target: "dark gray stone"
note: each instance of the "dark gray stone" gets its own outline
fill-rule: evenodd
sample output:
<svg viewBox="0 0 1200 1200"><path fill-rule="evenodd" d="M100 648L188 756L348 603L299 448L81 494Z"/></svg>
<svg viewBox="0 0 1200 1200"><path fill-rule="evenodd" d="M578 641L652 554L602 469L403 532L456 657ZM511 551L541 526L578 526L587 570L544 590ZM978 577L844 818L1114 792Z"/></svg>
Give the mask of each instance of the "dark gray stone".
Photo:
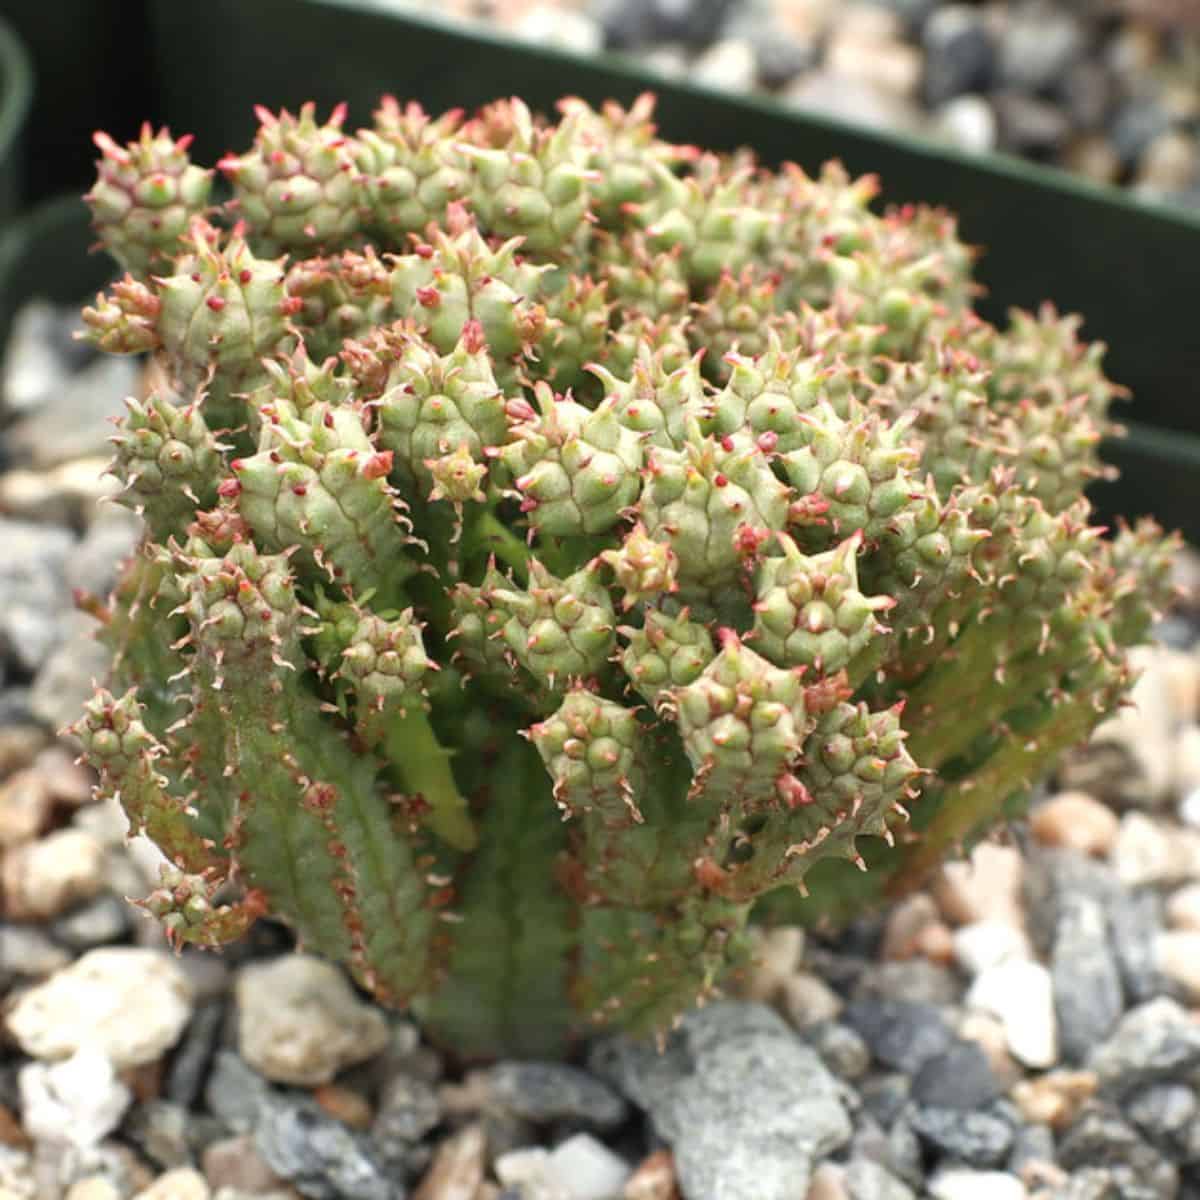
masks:
<svg viewBox="0 0 1200 1200"><path fill-rule="evenodd" d="M843 1022L861 1035L876 1060L885 1066L913 1075L928 1061L947 1050L954 1039L954 1035L938 1008L931 1004L881 997L863 996L849 1003L842 1015Z"/></svg>
<svg viewBox="0 0 1200 1200"><path fill-rule="evenodd" d="M927 1147L948 1159L971 1167L990 1168L999 1166L1005 1162L1014 1141L1013 1127L1007 1120L988 1111L965 1112L955 1109L914 1105L909 1118L915 1133Z"/></svg>
<svg viewBox="0 0 1200 1200"><path fill-rule="evenodd" d="M1070 120L1064 111L1052 102L1011 90L993 93L992 102L998 121L1001 148L1039 158L1048 158L1057 154L1066 143L1071 131Z"/></svg>
<svg viewBox="0 0 1200 1200"><path fill-rule="evenodd" d="M164 1094L167 1099L187 1107L192 1106L201 1094L215 1053L225 1013L225 1002L217 999L208 1001L197 1006L180 1041L171 1057L164 1085Z"/></svg>
<svg viewBox="0 0 1200 1200"><path fill-rule="evenodd" d="M399 1143L409 1146L417 1142L433 1129L442 1118L442 1110L437 1091L428 1081L412 1076L396 1073L385 1084L372 1126L372 1135L380 1145Z"/></svg>
<svg viewBox="0 0 1200 1200"><path fill-rule="evenodd" d="M903 1113L911 1098L911 1079L901 1072L879 1073L860 1083L859 1090L865 1106L881 1125L889 1126Z"/></svg>
<svg viewBox="0 0 1200 1200"><path fill-rule="evenodd" d="M1133 167L1152 141L1171 127L1172 119L1155 93L1131 98L1119 106L1113 114L1109 127L1109 138L1124 167Z"/></svg>
<svg viewBox="0 0 1200 1200"><path fill-rule="evenodd" d="M758 80L763 87L774 89L785 86L816 63L819 51L815 42L802 42L786 30L775 27L764 29L758 26L747 35L754 50Z"/></svg>
<svg viewBox="0 0 1200 1200"><path fill-rule="evenodd" d="M964 989L963 979L954 971L921 957L906 960L872 963L861 973L854 986L853 997L874 996L940 1007L959 1003Z"/></svg>
<svg viewBox="0 0 1200 1200"><path fill-rule="evenodd" d="M1117 902L1109 904L1107 914L1113 954L1120 973L1127 1004L1134 1006L1147 1002L1156 997L1172 994L1175 985L1158 969L1154 954L1154 945L1157 935L1163 928L1161 897L1150 888L1122 893Z"/></svg>
<svg viewBox="0 0 1200 1200"><path fill-rule="evenodd" d="M716 40L735 5L734 0L600 0L592 5L592 15L600 24L604 32L606 49L635 49L657 42L674 42L697 47L704 46Z"/></svg>
<svg viewBox="0 0 1200 1200"><path fill-rule="evenodd" d="M1087 1065L1098 1074L1101 1091L1115 1099L1120 1099L1150 1084L1175 1080L1187 1080L1190 1073L1200 1068L1200 1028L1174 1000L1160 996L1127 1012L1109 1037L1090 1054Z"/></svg>
<svg viewBox="0 0 1200 1200"><path fill-rule="evenodd" d="M190 1125L193 1117L184 1106L162 1100L150 1100L133 1106L121 1124L121 1134L135 1144L152 1161L164 1171L194 1164L193 1144L190 1139Z"/></svg>
<svg viewBox="0 0 1200 1200"><path fill-rule="evenodd" d="M921 41L925 51L925 70L923 82L923 94L927 106L936 107L955 97L968 92L983 92L990 86L995 66L996 51L980 7L964 4L948 4L937 9L924 24Z"/></svg>
<svg viewBox="0 0 1200 1200"><path fill-rule="evenodd" d="M915 1075L912 1085L912 1097L919 1104L952 1109L967 1110L985 1107L1003 1094L1003 1088L993 1071L985 1053L977 1043L956 1038L943 1052L926 1061Z"/></svg>
<svg viewBox="0 0 1200 1200"><path fill-rule="evenodd" d="M842 1079L853 1080L861 1078L870 1067L871 1052L862 1036L852 1028L838 1021L828 1020L814 1023L804 1028L801 1032L803 1039L816 1050L827 1067Z"/></svg>
<svg viewBox="0 0 1200 1200"><path fill-rule="evenodd" d="M1061 1054L1068 1062L1079 1063L1109 1034L1124 1011L1124 998L1119 971L1112 954L1105 912L1100 902L1084 894L1075 894L1061 900L1050 963Z"/></svg>
<svg viewBox="0 0 1200 1200"><path fill-rule="evenodd" d="M369 1139L352 1131L323 1112L315 1102L275 1100L264 1106L255 1135L255 1143L266 1164L310 1200L403 1200L406 1191L401 1183L388 1181L371 1150Z"/></svg>
<svg viewBox="0 0 1200 1200"><path fill-rule="evenodd" d="M1175 1194L1178 1183L1176 1169L1130 1125L1123 1120L1116 1109L1104 1103L1092 1101L1085 1104L1074 1122L1061 1138L1058 1147L1058 1163L1067 1170L1102 1167L1113 1173L1124 1198L1127 1186L1134 1186L1133 1200L1167 1200Z"/></svg>
<svg viewBox="0 0 1200 1200"><path fill-rule="evenodd" d="M1114 88L1110 72L1099 62L1089 59L1074 63L1064 74L1054 93L1056 98L1068 115L1074 128L1083 131L1099 130L1105 126L1114 102Z"/></svg>
<svg viewBox="0 0 1200 1200"><path fill-rule="evenodd" d="M644 1040L625 1037L610 1038L594 1047L589 1066L650 1115L652 1132L672 1146L681 1190L691 1200L787 1200L806 1191L814 1162L849 1141L851 1126L835 1078L774 1011L757 1004L718 1003L687 1013L661 1053Z"/></svg>
<svg viewBox="0 0 1200 1200"><path fill-rule="evenodd" d="M1021 1124L1014 1130L1014 1142L1005 1168L1012 1174L1021 1176L1026 1166L1033 1163L1046 1164L1056 1162L1056 1149L1054 1133L1048 1126L1039 1124L1031 1125Z"/></svg>
<svg viewBox="0 0 1200 1200"><path fill-rule="evenodd" d="M538 1125L562 1120L577 1121L598 1129L609 1129L620 1125L627 1116L628 1106L616 1092L593 1076L569 1065L550 1062L500 1062L487 1072L488 1086L495 1102L512 1113Z"/></svg>
<svg viewBox="0 0 1200 1200"><path fill-rule="evenodd" d="M1163 1083L1149 1086L1132 1095L1123 1106L1123 1112L1151 1143L1174 1160L1185 1162L1200 1161L1200 1105L1195 1088L1181 1083Z"/></svg>

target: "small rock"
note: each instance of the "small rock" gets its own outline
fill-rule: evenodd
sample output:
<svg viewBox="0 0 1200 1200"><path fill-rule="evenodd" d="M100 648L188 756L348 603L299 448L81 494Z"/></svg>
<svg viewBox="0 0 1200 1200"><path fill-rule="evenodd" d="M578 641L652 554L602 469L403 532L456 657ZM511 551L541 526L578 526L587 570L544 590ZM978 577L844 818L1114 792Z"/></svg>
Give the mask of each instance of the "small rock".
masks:
<svg viewBox="0 0 1200 1200"><path fill-rule="evenodd" d="M899 40L893 35L857 31L843 21L831 36L826 48L825 65L834 75L879 89L881 93L908 100L916 97L923 72L923 57L919 49Z"/></svg>
<svg viewBox="0 0 1200 1200"><path fill-rule="evenodd" d="M123 1200L122 1192L113 1182L101 1176L93 1176L73 1183L66 1194L65 1200ZM8 1193L0 1188L0 1197L7 1199Z"/></svg>
<svg viewBox="0 0 1200 1200"><path fill-rule="evenodd" d="M612 1129L624 1121L629 1109L622 1098L604 1083L583 1071L565 1064L549 1062L501 1062L487 1072L489 1089L495 1102L516 1115L537 1124L544 1124L559 1120L580 1121L599 1129Z"/></svg>
<svg viewBox="0 0 1200 1200"><path fill-rule="evenodd" d="M1083 1104L1097 1093L1100 1078L1092 1070L1056 1070L1016 1083L1010 1096L1028 1122L1047 1125L1055 1130L1065 1129L1073 1122Z"/></svg>
<svg viewBox="0 0 1200 1200"><path fill-rule="evenodd" d="M464 1127L439 1145L432 1164L413 1195L413 1200L475 1200L485 1174L487 1143L483 1127L476 1123Z"/></svg>
<svg viewBox="0 0 1200 1200"><path fill-rule="evenodd" d="M549 1157L550 1169L567 1184L572 1200L608 1200L619 1193L631 1175L629 1164L589 1134L581 1133L569 1138L554 1148Z"/></svg>
<svg viewBox="0 0 1200 1200"><path fill-rule="evenodd" d="M14 919L44 919L58 915L75 902L89 899L98 893L104 882L104 856L102 847L89 835L79 830L63 828L35 842L29 842L9 850L0 866L0 889L6 902L6 913Z"/></svg>
<svg viewBox="0 0 1200 1200"><path fill-rule="evenodd" d="M51 925L51 931L56 939L78 952L122 940L130 930L130 909L127 901L110 893L101 895L57 918Z"/></svg>
<svg viewBox="0 0 1200 1200"><path fill-rule="evenodd" d="M838 74L826 68L819 68L801 76L779 94L781 99L798 110L881 131L914 131L923 125L923 116L916 104L865 80Z"/></svg>
<svg viewBox="0 0 1200 1200"><path fill-rule="evenodd" d="M384 1087L372 1127L373 1136L380 1145L388 1148L389 1156L397 1151L396 1144L403 1148L419 1142L442 1119L442 1106L436 1089L426 1080L396 1072L388 1080Z"/></svg>
<svg viewBox="0 0 1200 1200"><path fill-rule="evenodd" d="M354 1133L327 1116L314 1104L306 1102L273 1102L263 1107L255 1136L257 1149L270 1169L291 1182L305 1195L315 1200L401 1200L403 1187L387 1181L370 1151L368 1140L362 1135Z"/></svg>
<svg viewBox="0 0 1200 1200"><path fill-rule="evenodd" d="M1189 929L1176 929L1160 933L1155 940L1155 962L1160 971L1180 986L1193 1003L1200 1002L1200 931Z"/></svg>
<svg viewBox="0 0 1200 1200"><path fill-rule="evenodd" d="M246 1061L270 1080L310 1087L329 1082L342 1067L366 1060L383 1049L388 1040L387 1024L379 1011L358 1000L339 969L322 960L307 955L289 954L263 964L251 964L239 970L235 988L239 1017L239 1048Z"/></svg>
<svg viewBox="0 0 1200 1200"><path fill-rule="evenodd" d="M1200 144L1196 137L1179 130L1170 130L1156 136L1145 149L1140 161L1136 180L1138 184L1168 192L1185 191L1195 184L1200 174Z"/></svg>
<svg viewBox="0 0 1200 1200"><path fill-rule="evenodd" d="M324 1111L342 1124L354 1129L364 1130L369 1128L372 1124L373 1113L371 1104L367 1097L353 1088L333 1083L318 1086L311 1094Z"/></svg>
<svg viewBox="0 0 1200 1200"><path fill-rule="evenodd" d="M193 1147L190 1138L195 1132L194 1115L180 1105L159 1099L151 1099L134 1106L122 1124L122 1135L137 1146L148 1159L164 1170L191 1164Z"/></svg>
<svg viewBox="0 0 1200 1200"><path fill-rule="evenodd" d="M940 1006L955 1005L961 997L962 985L957 973L940 964L924 958L915 958L909 960L873 963L863 969L854 983L852 995L856 998L870 996L891 998L913 1003Z"/></svg>
<svg viewBox="0 0 1200 1200"><path fill-rule="evenodd" d="M569 1184L560 1177L551 1162L550 1152L543 1147L523 1147L498 1155L493 1162L493 1169L500 1183L512 1191L503 1195L511 1194L520 1200L573 1200Z"/></svg>
<svg viewBox="0 0 1200 1200"><path fill-rule="evenodd" d="M55 635L49 652L40 663L30 694L31 714L50 729L61 730L78 719L83 706L94 694L94 681L108 677L112 656L111 651L95 638L97 622L87 613L72 610L55 619ZM74 735L64 735L71 745Z"/></svg>
<svg viewBox="0 0 1200 1200"><path fill-rule="evenodd" d="M63 317L49 301L35 300L23 305L14 316L5 353L0 354L0 410L12 415L40 409L52 400L55 394L68 384L73 366L62 352L59 336Z"/></svg>
<svg viewBox="0 0 1200 1200"><path fill-rule="evenodd" d="M1071 133L1070 121L1065 112L1054 103L1017 91L1006 90L992 93L992 103L998 122L1000 147L1004 149L1033 156L1048 157L1057 154L1066 143Z"/></svg>
<svg viewBox="0 0 1200 1200"><path fill-rule="evenodd" d="M7 657L24 671L33 673L47 660L62 636L62 618L70 608L71 602L65 587L65 565L75 545L75 538L69 530L0 516L0 545L4 545L4 554L0 561L0 658Z"/></svg>
<svg viewBox="0 0 1200 1200"><path fill-rule="evenodd" d="M603 48L604 32L599 23L585 13L555 4L538 4L524 14L512 30L517 36L539 45L559 48L579 54L592 55Z"/></svg>
<svg viewBox="0 0 1200 1200"><path fill-rule="evenodd" d="M1095 1048L1089 1058L1089 1067L1096 1072L1102 1089L1117 1099L1145 1085L1184 1077L1200 1065L1200 1026L1190 1019L1186 1011L1172 999L1159 997L1128 1011L1105 1042Z"/></svg>
<svg viewBox="0 0 1200 1200"><path fill-rule="evenodd" d="M970 153L981 154L988 153L995 149L998 138L998 126L994 110L986 98L975 94L964 94L946 102L937 108L933 116L932 132L952 145Z"/></svg>
<svg viewBox="0 0 1200 1200"><path fill-rule="evenodd" d="M211 1193L207 1182L199 1172L189 1167L183 1167L166 1172L151 1186L137 1193L133 1200L209 1200Z"/></svg>
<svg viewBox="0 0 1200 1200"><path fill-rule="evenodd" d="M752 88L757 74L757 59L754 48L747 40L730 38L716 42L694 60L689 73L689 82L709 87L744 93Z"/></svg>
<svg viewBox="0 0 1200 1200"><path fill-rule="evenodd" d="M959 1167L940 1167L929 1179L929 1195L936 1200L1026 1200L1028 1193L1020 1179L1013 1175L998 1171L980 1171Z"/></svg>
<svg viewBox="0 0 1200 1200"><path fill-rule="evenodd" d="M984 91L990 86L995 64L995 49L985 20L979 8L966 4L954 3L939 6L926 22L921 36L925 54L923 93L926 105L935 108L967 93Z"/></svg>
<svg viewBox="0 0 1200 1200"><path fill-rule="evenodd" d="M205 1102L209 1110L235 1133L250 1133L258 1126L262 1112L272 1103L274 1093L269 1083L253 1070L232 1050L223 1049L217 1051L204 1093Z"/></svg>
<svg viewBox="0 0 1200 1200"><path fill-rule="evenodd" d="M925 893L918 893L901 901L890 910L885 926L880 954L886 960L901 960L910 958L920 952L921 936L928 926L941 922L937 907L931 896Z"/></svg>
<svg viewBox="0 0 1200 1200"><path fill-rule="evenodd" d="M966 1000L968 1006L991 1013L1003 1023L1010 1051L1022 1063L1037 1070L1053 1066L1058 1056L1058 1039L1052 980L1049 972L1039 963L1008 960L987 969L978 976L969 991Z"/></svg>
<svg viewBox="0 0 1200 1200"><path fill-rule="evenodd" d="M773 90L781 88L790 83L816 63L818 56L817 42L814 37L801 38L783 27L756 23L745 33L754 49L758 82L765 88Z"/></svg>
<svg viewBox="0 0 1200 1200"><path fill-rule="evenodd" d="M1180 1083L1163 1083L1149 1086L1133 1095L1122 1109L1139 1130L1159 1149L1177 1161L1195 1161L1200 1151L1200 1106L1195 1089Z"/></svg>
<svg viewBox="0 0 1200 1200"><path fill-rule="evenodd" d="M241 1134L214 1142L205 1148L202 1155L202 1165L205 1176L212 1189L231 1188L251 1194L257 1194L286 1186L284 1181L269 1168L259 1153L253 1135Z"/></svg>
<svg viewBox="0 0 1200 1200"><path fill-rule="evenodd" d="M172 1055L164 1083L163 1094L169 1100L186 1107L192 1106L202 1092L225 1015L225 1004L219 1000L199 1001L177 1048Z"/></svg>
<svg viewBox="0 0 1200 1200"><path fill-rule="evenodd" d="M1113 79L1103 63L1091 59L1084 59L1074 63L1061 78L1054 91L1076 130L1100 130L1106 122L1114 99Z"/></svg>
<svg viewBox="0 0 1200 1200"><path fill-rule="evenodd" d="M622 1200L679 1200L673 1158L670 1150L660 1150L653 1153L643 1160L626 1181L622 1193Z"/></svg>
<svg viewBox="0 0 1200 1200"><path fill-rule="evenodd" d="M909 1118L918 1137L933 1150L963 1164L974 1167L995 1167L1004 1161L1013 1143L1013 1128L1006 1120L988 1111L965 1111L928 1106L916 1106Z"/></svg>
<svg viewBox="0 0 1200 1200"><path fill-rule="evenodd" d="M106 474L111 456L86 458L64 463L48 471L16 468L0 473L0 509L12 517L28 521L77 529L88 527L102 515L104 499L118 493L121 485L113 476Z"/></svg>
<svg viewBox="0 0 1200 1200"><path fill-rule="evenodd" d="M35 768L28 768L17 772L0 783L0 847L7 848L33 841L48 827L54 804L54 798L43 773Z"/></svg>
<svg viewBox="0 0 1200 1200"><path fill-rule="evenodd" d="M115 587L123 571L125 563L134 552L142 535L143 523L136 514L125 509L112 507L90 524L84 537L66 563L66 583L69 588L104 597Z"/></svg>
<svg viewBox="0 0 1200 1200"><path fill-rule="evenodd" d="M861 1035L876 1060L885 1066L914 1075L926 1062L947 1050L953 1039L953 1033L938 1009L932 1005L884 998L863 997L852 1001L843 1014L844 1022Z"/></svg>
<svg viewBox="0 0 1200 1200"><path fill-rule="evenodd" d="M1162 927L1159 896L1148 889L1125 894L1108 906L1107 915L1114 956L1120 971L1125 994L1129 1003L1136 1005L1168 992L1174 985L1155 967L1154 950L1157 936Z"/></svg>
<svg viewBox="0 0 1200 1200"><path fill-rule="evenodd" d="M18 998L7 1017L8 1030L27 1054L40 1059L64 1058L87 1045L105 1052L119 1070L153 1062L175 1043L191 1015L191 994L186 978L169 955L132 947L112 947L93 950Z"/></svg>
<svg viewBox="0 0 1200 1200"><path fill-rule="evenodd" d="M71 958L62 948L54 944L38 926L0 924L0 992L4 989L5 976L39 977L47 975L67 965Z"/></svg>
<svg viewBox="0 0 1200 1200"><path fill-rule="evenodd" d="M1027 0L1011 11L1003 31L999 48L998 74L1006 84L1029 93L1037 92L1054 84L1075 60L1082 56L1086 42L1085 33L1077 17L1067 9L1046 0Z"/></svg>
<svg viewBox="0 0 1200 1200"><path fill-rule="evenodd" d="M935 884L934 895L946 920L957 925L992 919L1020 928L1023 924L1021 893L1024 865L1020 853L1014 847L985 842L976 846L966 861L949 863L943 867Z"/></svg>
<svg viewBox="0 0 1200 1200"><path fill-rule="evenodd" d="M1200 931L1200 883L1192 883L1176 890L1168 897L1165 907L1165 914L1167 922L1172 928L1191 931Z"/></svg>
<svg viewBox="0 0 1200 1200"><path fill-rule="evenodd" d="M1011 1055L1003 1023L991 1014L975 1010L965 1010L956 1025L959 1037L978 1046L985 1056L996 1079L1007 1089L1024 1076L1025 1070Z"/></svg>
<svg viewBox="0 0 1200 1200"><path fill-rule="evenodd" d="M1120 821L1112 810L1085 792L1072 791L1058 793L1036 808L1030 816L1030 828L1035 837L1045 845L1068 847L1093 856L1106 856L1115 844Z"/></svg>
<svg viewBox="0 0 1200 1200"><path fill-rule="evenodd" d="M821 978L805 972L801 972L787 978L783 983L779 1003L788 1020L798 1029L823 1020L835 1019L842 1010L844 1002Z"/></svg>
<svg viewBox="0 0 1200 1200"><path fill-rule="evenodd" d="M1137 1186L1147 1189L1141 1194L1150 1195L1175 1196L1177 1184L1175 1168L1152 1147L1110 1106L1095 1100L1085 1105L1077 1119L1060 1140L1058 1146L1058 1164L1068 1170L1097 1167L1118 1168ZM1128 1194L1118 1189L1118 1195Z"/></svg>
<svg viewBox="0 0 1200 1200"><path fill-rule="evenodd" d="M1181 798L1178 809L1179 820L1187 827L1194 830L1200 830L1200 786L1190 790Z"/></svg>
<svg viewBox="0 0 1200 1200"><path fill-rule="evenodd" d="M117 1078L112 1061L96 1046L84 1046L62 1060L51 1064L32 1062L21 1068L19 1078L24 1128L35 1141L81 1149L96 1146L118 1126L132 1099L132 1092Z"/></svg>
<svg viewBox="0 0 1200 1200"><path fill-rule="evenodd" d="M974 976L991 967L1009 960L1026 960L1032 957L1027 935L1022 930L1010 924L994 920L984 920L961 926L954 934L954 954L959 966L970 975Z"/></svg>
<svg viewBox="0 0 1200 1200"><path fill-rule="evenodd" d="M1099 903L1086 895L1078 894L1062 898L1053 944L1051 967L1060 1049L1069 1062L1082 1062L1094 1046L1108 1035L1124 1011L1124 999L1118 967L1111 953L1109 933L1104 911Z"/></svg>
<svg viewBox="0 0 1200 1200"><path fill-rule="evenodd" d="M1109 138L1121 161L1123 169L1135 166L1151 142L1171 129L1172 119L1157 93L1134 95L1117 109L1109 123ZM1155 742L1161 744L1163 738L1161 733L1155 734L1148 729Z"/></svg>
<svg viewBox="0 0 1200 1200"><path fill-rule="evenodd" d="M956 1039L942 1052L924 1063L913 1078L911 1095L918 1104L948 1109L969 1110L985 1107L1002 1095L1003 1089L982 1049L973 1042Z"/></svg>
<svg viewBox="0 0 1200 1200"><path fill-rule="evenodd" d="M1200 862L1200 834L1187 829L1172 829L1140 812L1128 812L1122 819L1111 859L1119 880L1129 888L1148 884L1165 885L1183 883L1195 876Z"/></svg>
<svg viewBox="0 0 1200 1200"><path fill-rule="evenodd" d="M1120 158L1108 139L1101 133L1083 135L1073 139L1062 153L1061 162L1070 170L1096 182L1106 184L1115 182L1122 169Z"/></svg>
<svg viewBox="0 0 1200 1200"><path fill-rule="evenodd" d="M803 1037L819 1054L823 1063L840 1078L850 1080L861 1078L868 1071L871 1061L871 1053L866 1043L858 1033L846 1025L835 1021L824 1021L806 1027L803 1031Z"/></svg>

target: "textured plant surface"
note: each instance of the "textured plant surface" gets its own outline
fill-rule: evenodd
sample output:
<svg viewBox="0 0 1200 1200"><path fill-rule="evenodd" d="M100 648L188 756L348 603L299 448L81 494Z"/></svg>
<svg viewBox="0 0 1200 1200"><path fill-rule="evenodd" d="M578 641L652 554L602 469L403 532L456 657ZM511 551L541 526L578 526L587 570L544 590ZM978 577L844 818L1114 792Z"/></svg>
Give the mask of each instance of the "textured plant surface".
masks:
<svg viewBox="0 0 1200 1200"><path fill-rule="evenodd" d="M596 1022L657 1031L712 989L745 952L748 919L836 921L919 882L943 858L1018 810L1031 783L1117 704L1131 682L1125 656L1167 597L1171 542L1150 522L1103 537L1083 498L1118 389L1070 317L1016 313L1003 333L972 313L971 256L945 212L917 207L874 214L875 181L709 154L658 139L646 97L627 110L563 100L557 125L535 119L517 99L436 119L386 98L368 131L344 132L344 112L260 113L254 147L217 164L233 198L210 205L212 179L165 130L123 148L100 134L100 179L90 197L101 239L129 273L84 312L90 340L113 353L152 352L161 389L127 405L112 467L147 534L112 598L90 601L115 656L113 679L74 728L102 782L178 867L146 902L176 941L220 945L265 913L288 921L309 949L343 961L381 1001L413 1006L431 1030L464 1053L553 1053Z"/></svg>

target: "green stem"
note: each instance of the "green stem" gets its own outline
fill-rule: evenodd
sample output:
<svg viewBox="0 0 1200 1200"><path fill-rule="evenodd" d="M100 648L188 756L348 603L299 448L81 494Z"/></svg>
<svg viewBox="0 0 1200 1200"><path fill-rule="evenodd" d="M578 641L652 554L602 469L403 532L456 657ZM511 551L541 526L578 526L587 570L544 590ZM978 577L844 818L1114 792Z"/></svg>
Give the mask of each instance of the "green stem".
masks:
<svg viewBox="0 0 1200 1200"><path fill-rule="evenodd" d="M466 802L458 789L450 765L451 753L440 745L425 713L415 708L405 712L389 729L385 745L386 755L400 775L405 788L413 794L420 794L429 806L428 827L454 848L468 853L478 845L478 834L469 814Z"/></svg>
<svg viewBox="0 0 1200 1200"><path fill-rule="evenodd" d="M521 582L527 579L529 559L533 556L530 547L508 528L490 511L485 510L479 515L472 531L473 541L482 548L493 554L521 576Z"/></svg>

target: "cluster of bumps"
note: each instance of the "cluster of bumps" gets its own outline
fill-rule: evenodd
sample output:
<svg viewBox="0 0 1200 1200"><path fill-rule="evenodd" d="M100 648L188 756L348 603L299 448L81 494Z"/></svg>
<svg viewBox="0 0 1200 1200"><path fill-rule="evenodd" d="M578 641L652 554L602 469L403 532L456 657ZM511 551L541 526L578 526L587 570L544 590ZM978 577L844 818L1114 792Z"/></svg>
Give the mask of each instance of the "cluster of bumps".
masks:
<svg viewBox="0 0 1200 1200"><path fill-rule="evenodd" d="M152 353L156 388L121 420L112 469L147 532L114 595L89 602L115 655L114 678L74 729L103 783L176 866L146 903L178 942L227 943L265 913L289 922L307 948L342 961L384 1002L408 1006L463 1053L555 1052L596 1022L661 1032L742 958L748 920L837 920L920 881L933 864L1018 810L1032 782L1115 706L1131 681L1125 655L1168 598L1172 541L1149 521L1103 537L1084 498L1119 393L1070 317L1017 313L1001 332L973 313L972 254L939 209L870 210L877 184L829 164L816 176L660 140L645 96L628 108L563 100L554 125L514 99L437 118L385 98L370 129L345 133L344 115L263 111L253 148L217 163L231 198L212 203L213 179L165 129L123 147L100 133L99 181L88 196L101 240L128 273L84 313L89 339L111 353Z"/></svg>

